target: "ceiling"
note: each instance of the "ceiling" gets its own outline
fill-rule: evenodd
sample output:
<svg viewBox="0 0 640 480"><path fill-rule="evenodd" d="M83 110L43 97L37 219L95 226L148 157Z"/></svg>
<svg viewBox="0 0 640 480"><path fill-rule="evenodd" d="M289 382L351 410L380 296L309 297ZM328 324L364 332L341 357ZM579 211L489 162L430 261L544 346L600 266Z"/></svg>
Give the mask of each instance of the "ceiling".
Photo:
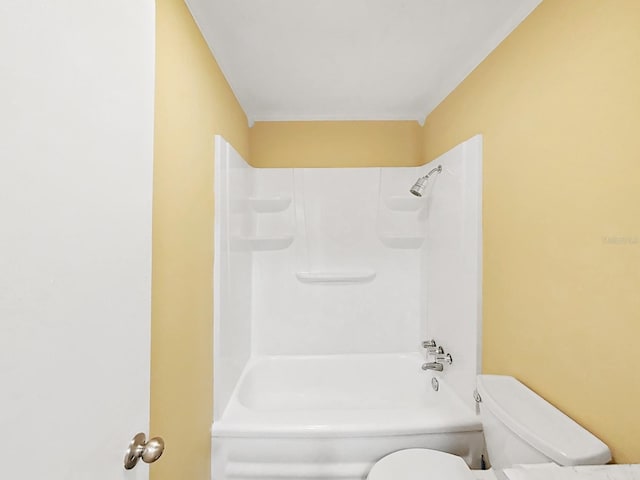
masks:
<svg viewBox="0 0 640 480"><path fill-rule="evenodd" d="M422 121L542 0L185 0L251 124L256 121L305 120L415 120Z"/></svg>

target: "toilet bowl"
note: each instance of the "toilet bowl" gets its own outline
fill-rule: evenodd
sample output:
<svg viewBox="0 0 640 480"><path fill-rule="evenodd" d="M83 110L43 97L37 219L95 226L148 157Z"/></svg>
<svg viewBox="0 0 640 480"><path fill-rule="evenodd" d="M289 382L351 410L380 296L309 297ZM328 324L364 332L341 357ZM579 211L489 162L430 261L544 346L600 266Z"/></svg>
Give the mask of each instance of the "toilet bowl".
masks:
<svg viewBox="0 0 640 480"><path fill-rule="evenodd" d="M500 473L503 469L521 464L554 463L561 466L590 465L602 465L612 460L609 448L593 435L514 378L509 376L479 375L477 379L477 391L488 456L494 470L499 478L506 478ZM393 453L383 458L372 467L366 480L415 480L428 478L454 480L475 480L475 476L462 459L451 454L425 449L408 449Z"/></svg>
<svg viewBox="0 0 640 480"><path fill-rule="evenodd" d="M416 448L412 449L401 450L386 456L377 462L372 468L366 480L419 480L432 479L461 480L477 480L462 458L451 454L429 449Z"/></svg>

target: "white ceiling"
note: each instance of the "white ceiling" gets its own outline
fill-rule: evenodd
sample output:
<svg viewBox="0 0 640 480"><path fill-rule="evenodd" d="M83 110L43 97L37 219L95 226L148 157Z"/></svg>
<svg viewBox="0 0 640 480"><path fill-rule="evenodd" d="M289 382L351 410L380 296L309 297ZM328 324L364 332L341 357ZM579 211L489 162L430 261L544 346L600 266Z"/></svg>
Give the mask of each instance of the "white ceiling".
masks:
<svg viewBox="0 0 640 480"><path fill-rule="evenodd" d="M421 122L542 0L186 0L206 40L250 121L269 120L328 120L413 119Z"/></svg>

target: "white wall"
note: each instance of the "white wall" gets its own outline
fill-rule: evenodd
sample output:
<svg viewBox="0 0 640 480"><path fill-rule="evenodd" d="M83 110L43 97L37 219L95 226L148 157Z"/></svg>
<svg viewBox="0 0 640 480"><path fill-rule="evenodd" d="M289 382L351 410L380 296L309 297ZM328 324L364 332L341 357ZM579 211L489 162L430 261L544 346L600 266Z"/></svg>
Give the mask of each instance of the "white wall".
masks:
<svg viewBox="0 0 640 480"><path fill-rule="evenodd" d="M382 241L381 234L398 236L407 234L387 218L385 204L379 201L381 176L397 182L406 193L417 175L413 169L361 168L357 169L296 169L293 176L295 219L294 241L291 248L254 253L253 352L260 354L318 354L414 351L418 343L420 282L419 248L391 248ZM403 176L389 177L388 170L403 170ZM408 224L406 212L396 213ZM290 170L282 170L283 175L291 179ZM266 170L257 170L258 178Z"/></svg>
<svg viewBox="0 0 640 480"><path fill-rule="evenodd" d="M251 353L252 258L251 250L244 240L250 236L252 227L252 213L248 199L252 183L252 170L233 147L220 136L215 137L215 161L214 190L215 194L214 271L214 420L221 416L236 383Z"/></svg>
<svg viewBox="0 0 640 480"><path fill-rule="evenodd" d="M481 289L482 275L482 137L478 135L454 148L425 166L425 171L441 164L444 170L430 182L427 199L427 234L423 249L423 262L426 320L424 327L424 337L435 339L453 358L453 366L446 366L443 372L435 375L444 378L470 407L475 408L473 397L476 375L481 370L481 337L482 293Z"/></svg>
<svg viewBox="0 0 640 480"><path fill-rule="evenodd" d="M150 0L84 1L7 0L0 2L0 381L0 478L13 480L43 478L54 480L147 478L148 466L140 466L125 476L122 454L135 432L148 432L151 259L151 219L153 147L155 3Z"/></svg>

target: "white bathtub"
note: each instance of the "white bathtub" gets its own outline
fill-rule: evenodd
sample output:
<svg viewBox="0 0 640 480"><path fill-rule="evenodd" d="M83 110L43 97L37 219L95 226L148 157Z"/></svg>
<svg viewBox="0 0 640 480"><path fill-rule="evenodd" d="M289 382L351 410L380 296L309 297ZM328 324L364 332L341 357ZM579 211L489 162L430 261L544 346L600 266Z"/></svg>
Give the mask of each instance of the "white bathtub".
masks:
<svg viewBox="0 0 640 480"><path fill-rule="evenodd" d="M364 479L374 462L387 454L405 448L420 447L436 449L456 454L464 458L471 467L478 467L484 446L481 423L474 412L461 402L441 379L438 393L431 388L431 374L421 370L422 358L417 354L354 355L262 357L251 359L242 375L222 418L213 423L212 464L213 480L271 480L334 479L349 480Z"/></svg>

